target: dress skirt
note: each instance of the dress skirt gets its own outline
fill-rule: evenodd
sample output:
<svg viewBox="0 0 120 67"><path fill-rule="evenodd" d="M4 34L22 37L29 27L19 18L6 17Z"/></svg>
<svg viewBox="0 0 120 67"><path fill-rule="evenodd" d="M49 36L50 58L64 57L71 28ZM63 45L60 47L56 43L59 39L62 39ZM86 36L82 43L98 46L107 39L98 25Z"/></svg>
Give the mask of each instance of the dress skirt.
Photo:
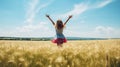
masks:
<svg viewBox="0 0 120 67"><path fill-rule="evenodd" d="M67 41L67 39L65 38L55 38L57 39L53 39L52 42L55 43L66 43Z"/></svg>
<svg viewBox="0 0 120 67"><path fill-rule="evenodd" d="M63 34L56 34L55 38L52 40L53 43L62 44L67 42L67 40L64 36Z"/></svg>

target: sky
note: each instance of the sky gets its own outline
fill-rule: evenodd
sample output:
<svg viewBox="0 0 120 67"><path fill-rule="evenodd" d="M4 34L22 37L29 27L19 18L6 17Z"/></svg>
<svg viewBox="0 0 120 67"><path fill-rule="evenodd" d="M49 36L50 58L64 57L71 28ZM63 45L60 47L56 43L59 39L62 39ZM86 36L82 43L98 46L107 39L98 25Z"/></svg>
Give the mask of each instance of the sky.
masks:
<svg viewBox="0 0 120 67"><path fill-rule="evenodd" d="M70 14L74 16L69 20L64 29L64 32L63 32L66 37L86 37L105 38L120 38L120 0L0 0L0 37L4 37L2 36L9 37L54 37L55 33L55 30L53 25L52 24L45 15L48 14L54 21L55 22L59 19L60 19L64 22L66 21Z"/></svg>

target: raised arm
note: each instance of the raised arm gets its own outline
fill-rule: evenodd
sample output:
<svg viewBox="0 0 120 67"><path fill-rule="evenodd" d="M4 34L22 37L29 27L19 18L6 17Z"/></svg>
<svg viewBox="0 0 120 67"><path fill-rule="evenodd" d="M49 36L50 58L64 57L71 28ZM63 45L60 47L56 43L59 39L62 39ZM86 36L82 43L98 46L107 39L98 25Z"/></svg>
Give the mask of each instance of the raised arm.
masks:
<svg viewBox="0 0 120 67"><path fill-rule="evenodd" d="M68 19L72 18L72 16L71 14L65 22L64 25L66 25L66 23L70 20Z"/></svg>
<svg viewBox="0 0 120 67"><path fill-rule="evenodd" d="M46 15L47 18L51 21L53 25L55 25L54 21L51 19L49 15Z"/></svg>

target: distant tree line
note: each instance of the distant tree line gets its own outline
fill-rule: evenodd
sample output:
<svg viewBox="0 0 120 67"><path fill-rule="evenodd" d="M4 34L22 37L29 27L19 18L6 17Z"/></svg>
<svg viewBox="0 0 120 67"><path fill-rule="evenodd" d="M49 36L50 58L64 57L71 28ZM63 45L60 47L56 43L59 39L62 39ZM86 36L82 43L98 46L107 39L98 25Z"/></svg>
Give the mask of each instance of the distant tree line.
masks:
<svg viewBox="0 0 120 67"><path fill-rule="evenodd" d="M0 40L19 40L23 41L21 40L33 41L47 41L52 39L50 38L26 38L14 37L0 37Z"/></svg>

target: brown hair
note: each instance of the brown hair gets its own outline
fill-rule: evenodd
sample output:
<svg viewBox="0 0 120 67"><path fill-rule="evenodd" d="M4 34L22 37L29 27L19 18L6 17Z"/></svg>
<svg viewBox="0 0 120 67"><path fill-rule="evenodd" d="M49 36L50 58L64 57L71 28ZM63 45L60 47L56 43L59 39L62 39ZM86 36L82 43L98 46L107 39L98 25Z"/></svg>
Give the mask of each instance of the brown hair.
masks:
<svg viewBox="0 0 120 67"><path fill-rule="evenodd" d="M57 21L55 25L56 29L62 29L64 26L62 21L61 20L57 20Z"/></svg>

